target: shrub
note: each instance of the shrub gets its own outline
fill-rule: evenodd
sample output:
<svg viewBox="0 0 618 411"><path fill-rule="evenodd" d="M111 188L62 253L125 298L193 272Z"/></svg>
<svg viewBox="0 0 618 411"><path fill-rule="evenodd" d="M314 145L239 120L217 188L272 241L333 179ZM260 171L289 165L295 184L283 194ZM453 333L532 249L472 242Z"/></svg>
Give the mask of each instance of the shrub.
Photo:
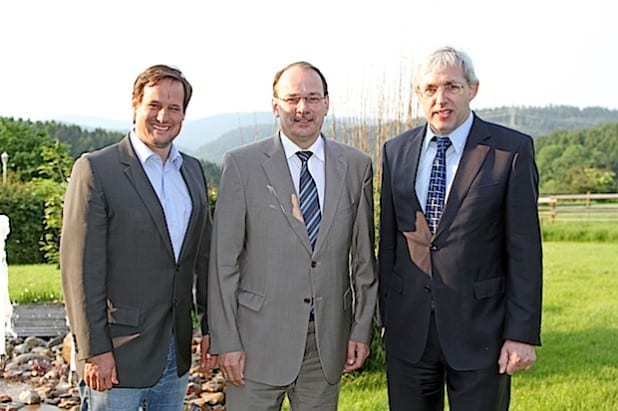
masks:
<svg viewBox="0 0 618 411"><path fill-rule="evenodd" d="M0 213L8 216L11 231L6 242L7 261L11 264L32 264L46 262L39 245L43 238L45 198L28 184L12 183L4 186L0 193Z"/></svg>

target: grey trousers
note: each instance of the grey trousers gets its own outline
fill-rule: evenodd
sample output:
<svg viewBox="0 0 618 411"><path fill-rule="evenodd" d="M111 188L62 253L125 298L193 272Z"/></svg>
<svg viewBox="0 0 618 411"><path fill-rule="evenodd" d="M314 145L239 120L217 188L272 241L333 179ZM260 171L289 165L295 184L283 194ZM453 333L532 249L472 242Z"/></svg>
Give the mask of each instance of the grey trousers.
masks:
<svg viewBox="0 0 618 411"><path fill-rule="evenodd" d="M284 398L287 394L292 411L307 411L311 410L328 411L337 411L340 383L330 384L324 377L317 349L314 323L310 321L307 336L304 357L298 377L291 384L284 386L273 386L245 379L245 387L236 387L231 384L226 385L226 411L277 411L281 409Z"/></svg>

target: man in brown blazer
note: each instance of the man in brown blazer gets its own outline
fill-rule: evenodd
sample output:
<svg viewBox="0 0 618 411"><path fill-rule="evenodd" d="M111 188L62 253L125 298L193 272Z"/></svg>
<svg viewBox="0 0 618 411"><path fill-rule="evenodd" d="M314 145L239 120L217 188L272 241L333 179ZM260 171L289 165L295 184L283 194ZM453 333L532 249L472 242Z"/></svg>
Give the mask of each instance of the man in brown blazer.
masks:
<svg viewBox="0 0 618 411"><path fill-rule="evenodd" d="M288 65L276 74L273 85L273 111L280 121L281 129L277 135L228 152L225 157L214 221L211 271L209 275L209 318L213 353L219 353L219 366L228 380L226 406L229 411L279 409L287 393L293 410L319 409L325 411L336 409L342 371L360 368L368 354L377 291L374 250L372 188L372 165L369 157L355 149L325 138L320 131L329 106L327 83L320 70L304 61Z"/></svg>
<svg viewBox="0 0 618 411"><path fill-rule="evenodd" d="M202 366L213 366L207 354L209 346L207 323L205 318L208 254L211 223L205 178L199 161L178 151L172 142L179 133L192 92L191 86L178 69L158 64L141 73L135 81L132 98L134 129L119 143L81 157L75 163L66 193L60 251L63 286L67 312L75 346L84 409L161 410L181 410L185 396L191 357L192 321L191 312L196 301L202 332Z"/></svg>
<svg viewBox="0 0 618 411"><path fill-rule="evenodd" d="M426 116L427 124L389 140L384 144L379 253L380 313L385 325L389 401L392 410L443 410L445 383L447 388L450 410L508 410L511 373L530 368L535 361L535 345L540 345L541 301L541 242L537 210L538 178L531 137L513 130L483 121L471 112L469 105L477 92L479 84L469 57L464 53L451 48L443 48L433 53L419 65L414 78L414 86Z"/></svg>

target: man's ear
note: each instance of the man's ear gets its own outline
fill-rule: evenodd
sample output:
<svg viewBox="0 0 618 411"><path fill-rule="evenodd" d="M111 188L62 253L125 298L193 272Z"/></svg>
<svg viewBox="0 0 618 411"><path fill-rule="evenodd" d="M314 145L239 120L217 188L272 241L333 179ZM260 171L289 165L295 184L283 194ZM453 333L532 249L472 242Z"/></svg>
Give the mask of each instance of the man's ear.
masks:
<svg viewBox="0 0 618 411"><path fill-rule="evenodd" d="M273 112L276 118L279 118L279 105L277 99L273 98L271 101L272 107Z"/></svg>

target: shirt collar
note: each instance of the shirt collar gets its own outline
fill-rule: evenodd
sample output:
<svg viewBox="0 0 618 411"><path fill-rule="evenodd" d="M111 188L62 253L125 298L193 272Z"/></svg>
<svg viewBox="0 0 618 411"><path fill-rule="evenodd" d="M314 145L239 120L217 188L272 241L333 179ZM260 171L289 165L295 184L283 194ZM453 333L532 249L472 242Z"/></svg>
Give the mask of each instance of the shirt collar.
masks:
<svg viewBox="0 0 618 411"><path fill-rule="evenodd" d="M464 152L463 151L468 136L471 129L474 118L472 110L470 112L468 118L456 129L452 133L448 135L450 139L452 146L456 153ZM423 145L423 150L426 150L432 138L437 135L431 130L430 124L427 124L425 138Z"/></svg>
<svg viewBox="0 0 618 411"><path fill-rule="evenodd" d="M158 155L151 150L137 135L137 133L134 128L130 133L129 138L138 158L143 166L148 159L154 156L158 159ZM182 156L176 147L172 144L168 158L179 170L181 166L183 161Z"/></svg>
<svg viewBox="0 0 618 411"><path fill-rule="evenodd" d="M280 134L281 141L286 157L287 158L296 157L296 152L301 151L310 151L314 154L311 154L316 157L323 162L325 161L324 152L324 140L321 134L311 146L307 149L303 149L299 147L281 131Z"/></svg>

